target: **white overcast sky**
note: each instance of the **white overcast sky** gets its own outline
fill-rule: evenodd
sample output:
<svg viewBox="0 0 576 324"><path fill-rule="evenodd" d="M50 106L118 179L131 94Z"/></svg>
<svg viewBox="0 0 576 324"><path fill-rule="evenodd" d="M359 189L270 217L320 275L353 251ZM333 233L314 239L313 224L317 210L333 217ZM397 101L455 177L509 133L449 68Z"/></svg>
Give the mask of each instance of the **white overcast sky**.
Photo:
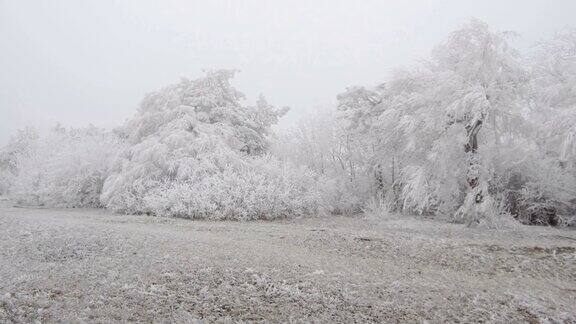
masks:
<svg viewBox="0 0 576 324"><path fill-rule="evenodd" d="M354 84L373 85L384 80L392 68L410 65L427 56L433 46L444 39L450 31L473 17L486 21L496 30L516 30L522 37L514 44L522 50L528 49L530 44L549 37L564 27L575 27L576 0L387 0L277 0L229 1L139 0L0 0L0 146L17 129L29 125L44 129L59 122L66 126L84 126L90 123L104 127L120 125L133 114L143 95L185 77L193 78L200 75L203 69L230 68L242 70L233 83L252 103L260 92L272 103L293 108L281 125L286 127L310 110L332 103L337 93Z"/></svg>

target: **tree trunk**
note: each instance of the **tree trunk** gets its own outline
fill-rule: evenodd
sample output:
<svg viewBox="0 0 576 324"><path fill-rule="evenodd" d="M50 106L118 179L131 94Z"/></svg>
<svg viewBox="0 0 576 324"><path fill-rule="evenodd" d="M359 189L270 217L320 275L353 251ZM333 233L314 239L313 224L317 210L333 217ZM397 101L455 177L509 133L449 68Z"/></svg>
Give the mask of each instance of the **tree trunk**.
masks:
<svg viewBox="0 0 576 324"><path fill-rule="evenodd" d="M562 143L562 144L559 156L559 163L560 167L564 169L566 167L570 153L572 149L573 135L573 131L569 131L566 137Z"/></svg>
<svg viewBox="0 0 576 324"><path fill-rule="evenodd" d="M465 152L467 153L469 166L468 165L467 178L467 183L471 191L478 187L480 179L480 164L477 152L478 146L477 134L480 130L482 126L482 120L477 120L472 124L466 126L468 141L465 145ZM475 200L476 204L482 203L484 197L481 190L476 193Z"/></svg>
<svg viewBox="0 0 576 324"><path fill-rule="evenodd" d="M460 208L457 213L458 218L464 220L469 226L483 218L490 208L488 198L487 185L481 177L481 167L479 157L477 152L478 148L478 134L483 124L483 119L477 119L466 125L468 141L465 145L465 151L467 155L468 169L467 168L466 180L468 187L468 191L464 203Z"/></svg>

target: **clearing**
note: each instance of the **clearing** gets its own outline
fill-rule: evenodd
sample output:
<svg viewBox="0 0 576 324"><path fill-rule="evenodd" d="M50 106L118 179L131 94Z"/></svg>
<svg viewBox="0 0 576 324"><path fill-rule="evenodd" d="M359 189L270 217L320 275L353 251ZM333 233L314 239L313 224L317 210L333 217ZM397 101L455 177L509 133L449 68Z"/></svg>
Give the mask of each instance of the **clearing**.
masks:
<svg viewBox="0 0 576 324"><path fill-rule="evenodd" d="M405 322L538 322L543 321L576 322L576 231L541 227L520 227L514 230L493 231L412 218L401 218L379 221L347 217L329 217L268 222L213 222L138 216L115 215L104 210L14 208L6 201L0 201L0 322L60 321L69 322L148 321L189 322L196 320L221 321L238 321Z"/></svg>

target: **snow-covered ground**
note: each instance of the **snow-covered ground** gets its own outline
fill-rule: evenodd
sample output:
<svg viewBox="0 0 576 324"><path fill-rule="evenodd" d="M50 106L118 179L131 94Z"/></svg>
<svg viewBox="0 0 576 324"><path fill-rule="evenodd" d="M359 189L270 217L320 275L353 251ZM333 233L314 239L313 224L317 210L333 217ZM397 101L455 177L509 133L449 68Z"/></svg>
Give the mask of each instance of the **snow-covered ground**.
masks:
<svg viewBox="0 0 576 324"><path fill-rule="evenodd" d="M332 322L370 321L433 322L455 321L536 322L549 319L576 323L576 232L542 227L526 227L504 231L490 231L431 221L408 218L377 221L344 217L305 219L277 222L210 222L140 216L115 215L103 210L13 208L5 200L0 208L0 322L61 321L67 322L152 321L189 322L195 320L260 320L281 321L294 320Z"/></svg>

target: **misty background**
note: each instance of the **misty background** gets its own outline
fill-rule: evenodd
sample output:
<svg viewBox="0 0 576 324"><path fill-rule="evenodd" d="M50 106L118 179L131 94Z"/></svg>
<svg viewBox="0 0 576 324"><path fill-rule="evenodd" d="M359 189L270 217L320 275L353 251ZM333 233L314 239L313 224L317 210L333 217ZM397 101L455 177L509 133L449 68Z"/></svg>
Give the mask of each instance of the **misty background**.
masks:
<svg viewBox="0 0 576 324"><path fill-rule="evenodd" d="M288 127L311 109L332 104L336 95L348 86L356 84L372 85L383 81L393 67L407 66L428 55L432 47L470 18L475 17L485 21L494 29L516 31L521 35L513 44L525 52L536 41L551 37L555 32L573 24L576 0L550 0L470 1L455 0L367 1L150 1L79 1L75 0L39 1L0 0L0 145L4 144L16 130L28 125L43 129L60 122L66 126L84 126L90 123L103 127L117 126L133 115L144 94L178 81L182 77L196 78L204 69L227 68L240 70L233 84L247 95L248 102L253 102L261 92L271 104L291 107L291 111L281 122L280 127Z"/></svg>

